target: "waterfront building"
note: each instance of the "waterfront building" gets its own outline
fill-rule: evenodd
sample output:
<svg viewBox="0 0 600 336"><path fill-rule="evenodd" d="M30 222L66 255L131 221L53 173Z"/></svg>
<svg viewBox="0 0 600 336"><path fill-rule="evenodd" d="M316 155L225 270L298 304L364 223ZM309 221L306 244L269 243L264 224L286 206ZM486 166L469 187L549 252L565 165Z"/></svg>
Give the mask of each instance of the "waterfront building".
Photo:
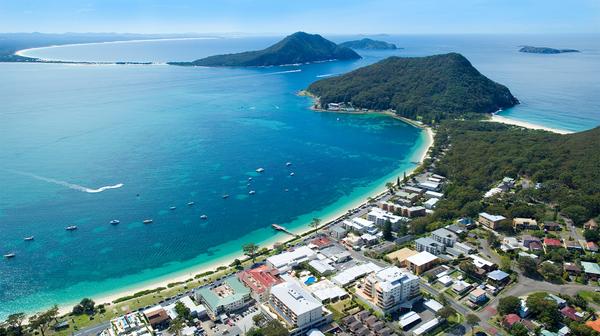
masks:
<svg viewBox="0 0 600 336"><path fill-rule="evenodd" d="M279 276L279 271L266 265L262 265L256 268L243 271L238 274L239 279L250 289L252 293L251 295L259 302L266 302L269 297L271 287L284 281Z"/></svg>
<svg viewBox="0 0 600 336"><path fill-rule="evenodd" d="M266 263L271 267L278 270L281 273L289 271L291 268L296 266L303 262L312 260L316 259L317 255L313 250L306 246L301 246L290 252L286 252L267 258Z"/></svg>
<svg viewBox="0 0 600 336"><path fill-rule="evenodd" d="M245 307L251 300L251 293L249 289L245 287L239 279L235 275L229 277L218 283L202 287L196 290L196 299L204 303L208 314L211 319L215 320L219 319L221 314L239 310Z"/></svg>

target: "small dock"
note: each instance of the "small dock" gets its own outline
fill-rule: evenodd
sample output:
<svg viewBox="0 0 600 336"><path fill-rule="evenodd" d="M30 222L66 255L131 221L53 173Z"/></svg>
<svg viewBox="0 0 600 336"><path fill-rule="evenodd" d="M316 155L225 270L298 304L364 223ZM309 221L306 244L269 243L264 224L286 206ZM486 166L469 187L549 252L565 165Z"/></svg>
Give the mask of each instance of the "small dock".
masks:
<svg viewBox="0 0 600 336"><path fill-rule="evenodd" d="M280 231L286 233L295 237L297 237L297 235L293 233L284 227L280 225L276 224L272 224L272 228L278 231Z"/></svg>

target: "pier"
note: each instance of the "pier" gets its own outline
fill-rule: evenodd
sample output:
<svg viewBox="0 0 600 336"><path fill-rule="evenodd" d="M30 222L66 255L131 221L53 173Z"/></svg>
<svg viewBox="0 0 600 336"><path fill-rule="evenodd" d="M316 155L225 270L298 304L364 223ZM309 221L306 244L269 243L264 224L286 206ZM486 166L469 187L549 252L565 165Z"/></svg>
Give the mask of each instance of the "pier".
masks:
<svg viewBox="0 0 600 336"><path fill-rule="evenodd" d="M278 231L280 231L286 233L295 237L299 237L299 236L293 233L284 227L280 225L276 224L272 224L272 228Z"/></svg>

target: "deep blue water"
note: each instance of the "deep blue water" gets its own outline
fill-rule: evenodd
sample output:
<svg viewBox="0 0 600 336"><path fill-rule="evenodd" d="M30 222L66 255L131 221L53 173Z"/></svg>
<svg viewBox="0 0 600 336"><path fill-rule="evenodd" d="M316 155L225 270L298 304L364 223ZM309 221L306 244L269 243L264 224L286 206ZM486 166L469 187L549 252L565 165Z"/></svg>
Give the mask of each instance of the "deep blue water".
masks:
<svg viewBox="0 0 600 336"><path fill-rule="evenodd" d="M165 66L102 66L39 64L0 64L0 117L0 253L14 251L18 257L0 262L0 318L13 311L31 311L54 303L73 302L83 297L112 292L187 269L238 252L244 242L273 239L272 222L298 229L316 216L323 217L368 194L375 187L413 166L414 154L424 141L421 131L390 118L317 113L309 110L310 100L294 93L322 76L342 73L392 55L416 56L455 51L465 54L483 74L509 87L522 104L503 113L509 117L570 130L584 130L600 124L600 52L597 36L471 36L388 36L379 38L398 44L403 50L362 52L364 59L353 62L330 62L310 65L256 69L214 69ZM154 61L190 60L212 54L262 48L280 37L87 45L37 50L29 55L48 58L95 61ZM518 46L525 44L582 49L581 54L537 55L517 53ZM92 188L124 183L122 188L89 194L65 183ZM80 230L68 233L63 227L76 223ZM122 223L114 227L107 223L117 217ZM249 196L248 177L256 194ZM141 224L145 218L154 218L154 224ZM259 176L254 170L260 166L267 170ZM33 242L22 241L28 235L36 235ZM206 222L198 217L203 214L210 216ZM195 207L186 207L188 201L195 201ZM350 37L331 37L338 42Z"/></svg>

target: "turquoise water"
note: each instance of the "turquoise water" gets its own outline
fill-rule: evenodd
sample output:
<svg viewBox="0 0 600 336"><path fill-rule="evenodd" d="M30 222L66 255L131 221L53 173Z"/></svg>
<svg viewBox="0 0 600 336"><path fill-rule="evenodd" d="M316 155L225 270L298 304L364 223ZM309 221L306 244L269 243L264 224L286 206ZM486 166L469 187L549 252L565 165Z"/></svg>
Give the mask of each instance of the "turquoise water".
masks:
<svg viewBox="0 0 600 336"><path fill-rule="evenodd" d="M316 282L317 280L317 278L313 276L311 276L307 278L304 282L306 285L310 285Z"/></svg>
<svg viewBox="0 0 600 336"><path fill-rule="evenodd" d="M352 63L326 63L296 67L253 69L214 69L165 66L99 66L47 64L0 64L0 99L3 103L0 131L0 253L15 252L17 258L0 261L0 318L14 311L32 311L57 303L72 303L86 296L113 293L177 273L191 276L192 267L240 252L242 244L253 241L259 243L277 237L270 224L278 223L295 230L305 226L314 217L325 217L358 200L363 200L375 188L410 169L424 138L422 131L392 118L369 115L356 116L320 113L309 110L310 99L295 94L321 75L347 71L368 61ZM120 184L124 186L94 193L88 191ZM65 231L67 225L78 225L77 231ZM120 225L109 225L111 219L120 219ZM154 223L145 225L141 221L151 218ZM261 174L254 172L260 166L266 170ZM33 234L35 241L22 240Z"/></svg>
<svg viewBox="0 0 600 336"><path fill-rule="evenodd" d="M600 67L598 39L587 36L472 36L389 36L381 38L398 44L405 50L362 53L364 59L353 62L332 62L310 65L253 69L182 68L163 65L142 66L31 64L0 64L0 102L0 253L16 252L17 258L0 261L0 318L14 311L32 311L57 303L72 303L83 297L115 292L176 274L193 275L190 268L238 253L243 242L263 242L277 237L269 226L275 222L299 230L314 217L325 217L366 196L375 188L414 166L415 156L425 139L422 131L388 117L317 113L309 110L310 100L294 94L316 79L348 71L391 55L417 56L453 51L464 53L482 73L508 86L523 104L504 112L508 116L557 128L584 130L600 124ZM279 37L256 38L150 42L93 45L35 50L29 54L36 57L97 61L152 61L189 60L212 54L262 48ZM531 55L515 52L521 43L583 49L582 54ZM123 183L122 187L92 194L86 191ZM63 227L74 224L80 229L68 233ZM23 242L23 237L35 235L34 242ZM118 226L107 223L114 218L121 220ZM259 166L266 169L261 175L255 172ZM337 42L351 37L334 37ZM149 217L154 223L142 224Z"/></svg>

